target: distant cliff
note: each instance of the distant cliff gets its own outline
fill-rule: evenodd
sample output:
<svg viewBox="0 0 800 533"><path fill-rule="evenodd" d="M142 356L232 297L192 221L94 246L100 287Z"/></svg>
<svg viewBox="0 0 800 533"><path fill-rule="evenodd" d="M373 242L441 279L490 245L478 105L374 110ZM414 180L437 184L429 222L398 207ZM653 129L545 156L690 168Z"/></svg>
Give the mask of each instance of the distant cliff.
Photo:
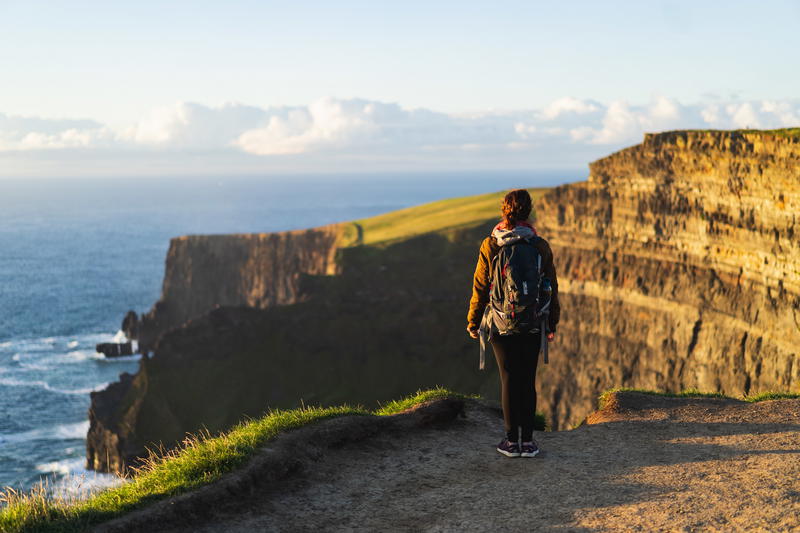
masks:
<svg viewBox="0 0 800 533"><path fill-rule="evenodd" d="M591 164L589 181L555 188L536 201L537 227L554 248L562 301L562 319L549 366L541 366L538 382L541 406L557 430L578 422L592 410L598 392L613 386L634 386L675 390L693 387L739 395L768 389L793 390L800 384L800 225L800 138L786 132L687 132L646 135L644 142ZM181 238L172 241L162 299L141 321L141 342L156 354L143 360L138 374L93 395L87 453L91 468L118 470L132 464L150 442L172 443L203 426L218 431L270 407L287 407L305 403L376 402L437 384L496 397L496 373L476 371L476 346L465 334L465 314L478 246L495 221L491 215L462 224L451 214L436 219L456 225L413 236L363 245L360 226L345 225L281 234ZM462 200L455 213L468 213L472 205ZM496 207L499 196L480 200Z"/></svg>
<svg viewBox="0 0 800 533"><path fill-rule="evenodd" d="M141 351L150 350L159 336L166 331L221 306L243 306L261 309L273 306L297 303L305 297L301 283L302 275L322 275L338 273L335 258L338 242L342 234L343 225L330 225L312 229L277 233L226 235L199 235L178 237L171 240L168 252L161 298L147 314L143 315L136 326Z"/></svg>

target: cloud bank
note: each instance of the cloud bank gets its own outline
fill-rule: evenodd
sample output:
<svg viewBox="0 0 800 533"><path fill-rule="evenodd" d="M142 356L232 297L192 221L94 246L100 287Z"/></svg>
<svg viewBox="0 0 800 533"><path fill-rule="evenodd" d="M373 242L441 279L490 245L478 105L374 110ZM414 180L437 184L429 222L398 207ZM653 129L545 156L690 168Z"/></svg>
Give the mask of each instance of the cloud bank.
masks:
<svg viewBox="0 0 800 533"><path fill-rule="evenodd" d="M46 159L52 165L60 156L79 173L82 160L89 166L93 160L103 160L111 169L115 160L125 161L126 170L155 172L184 167L189 174L199 168L218 171L323 170L349 171L390 169L489 168L581 168L591 160L641 140L643 133L675 129L708 128L720 129L793 127L800 125L800 100L716 101L688 105L661 96L642 106L620 101L607 104L592 100L564 97L540 109L462 114L449 114L423 109L408 109L397 104L360 99L322 98L306 106L267 108L233 104L214 107L184 102L153 110L128 128L114 130L93 120L54 120L0 114L0 157L10 161L18 174Z"/></svg>

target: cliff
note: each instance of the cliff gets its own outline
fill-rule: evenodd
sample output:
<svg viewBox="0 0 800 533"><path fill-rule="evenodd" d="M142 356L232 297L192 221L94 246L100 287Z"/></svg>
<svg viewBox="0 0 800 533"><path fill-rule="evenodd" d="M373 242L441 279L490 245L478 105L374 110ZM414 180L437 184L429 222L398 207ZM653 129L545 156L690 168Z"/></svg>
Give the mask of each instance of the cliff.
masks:
<svg viewBox="0 0 800 533"><path fill-rule="evenodd" d="M165 274L161 298L148 313L142 316L138 323L125 328L131 337L137 338L142 353L151 350L159 336L166 331L221 306L243 306L260 309L278 305L289 305L304 300L305 294L301 282L303 275L329 275L337 273L336 252L345 225L331 225L323 227L290 232L230 235L199 235L178 237L171 240L166 260Z"/></svg>
<svg viewBox="0 0 800 533"><path fill-rule="evenodd" d="M691 388L740 395L767 390L795 390L800 384L800 198L800 138L775 132L685 131L646 135L643 143L592 163L588 182L555 188L537 204L539 230L551 241L557 258L564 313L559 352L539 378L552 418L570 424L582 419L600 388L623 385L676 391Z"/></svg>
<svg viewBox="0 0 800 533"><path fill-rule="evenodd" d="M203 426L215 432L272 407L353 402L368 405L435 384L496 398L496 374L476 371L476 346L464 333L466 306L478 245L493 225L500 194L430 206L320 230L256 236L191 237L172 241L162 300L142 321L143 341L155 353L128 382L93 395L87 451L90 466L105 471L133 466L145 446L155 441L169 445ZM644 142L591 164L589 181L555 188L536 201L537 227L554 248L562 298L562 319L549 366L541 366L538 382L540 403L555 430L571 426L589 414L599 391L618 385L679 390L693 387L736 395L770 389L793 390L800 382L800 253L795 227L800 200L800 139L784 132L689 132L646 135Z"/></svg>

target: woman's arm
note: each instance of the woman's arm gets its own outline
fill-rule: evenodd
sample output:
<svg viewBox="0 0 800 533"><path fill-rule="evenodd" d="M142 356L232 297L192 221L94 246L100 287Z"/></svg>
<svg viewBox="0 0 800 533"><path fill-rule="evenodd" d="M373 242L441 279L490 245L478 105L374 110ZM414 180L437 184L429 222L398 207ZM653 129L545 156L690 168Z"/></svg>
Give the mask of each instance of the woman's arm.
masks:
<svg viewBox="0 0 800 533"><path fill-rule="evenodd" d="M473 278L472 296L467 317L467 330L471 332L477 332L486 306L488 304L489 296L490 272L490 236L482 242L480 249L476 267Z"/></svg>

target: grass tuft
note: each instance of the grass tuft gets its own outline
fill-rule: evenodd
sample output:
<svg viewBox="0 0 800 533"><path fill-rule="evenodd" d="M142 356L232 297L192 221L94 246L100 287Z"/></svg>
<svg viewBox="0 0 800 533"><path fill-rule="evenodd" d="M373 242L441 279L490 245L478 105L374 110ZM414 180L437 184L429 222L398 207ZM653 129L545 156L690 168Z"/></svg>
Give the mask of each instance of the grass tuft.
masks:
<svg viewBox="0 0 800 533"><path fill-rule="evenodd" d="M783 399L800 399L800 393L791 393L768 391L745 397L744 400L753 403L763 401Z"/></svg>
<svg viewBox="0 0 800 533"><path fill-rule="evenodd" d="M751 402L752 403L762 401L778 399L795 399L800 398L800 394L780 392L764 392L752 396L740 397L734 397L718 392L704 392L693 388L684 390L677 393L648 389L625 387L618 387L604 391L598 398L598 409L602 410L606 407L609 397L613 394L619 392L633 392L657 396L680 398L718 398Z"/></svg>
<svg viewBox="0 0 800 533"><path fill-rule="evenodd" d="M442 387L435 387L437 388L426 390L419 390L414 394L403 399L391 401L377 409L374 413L380 416L387 416L399 413L415 406L429 402L448 398L461 399L479 399L480 395L466 395L454 392Z"/></svg>

